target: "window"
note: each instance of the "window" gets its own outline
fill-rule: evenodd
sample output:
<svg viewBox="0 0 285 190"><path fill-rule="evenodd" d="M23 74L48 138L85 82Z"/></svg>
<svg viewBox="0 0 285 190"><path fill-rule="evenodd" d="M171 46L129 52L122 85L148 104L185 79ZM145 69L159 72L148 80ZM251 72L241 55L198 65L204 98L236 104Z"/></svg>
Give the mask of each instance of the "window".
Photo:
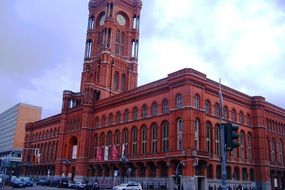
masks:
<svg viewBox="0 0 285 190"><path fill-rule="evenodd" d="M271 141L271 161L274 162L275 162L275 142L273 138Z"/></svg>
<svg viewBox="0 0 285 190"><path fill-rule="evenodd" d="M182 109L183 105L182 95L181 94L177 94L176 97L176 108L178 109Z"/></svg>
<svg viewBox="0 0 285 190"><path fill-rule="evenodd" d="M133 110L133 119L135 122L138 118L138 108L136 106Z"/></svg>
<svg viewBox="0 0 285 190"><path fill-rule="evenodd" d="M240 155L243 160L245 157L245 137L244 139L245 136L243 132L241 132L240 135L239 140L240 138Z"/></svg>
<svg viewBox="0 0 285 190"><path fill-rule="evenodd" d="M126 75L124 74L122 74L121 83L121 92L125 92L126 90Z"/></svg>
<svg viewBox="0 0 285 190"><path fill-rule="evenodd" d="M128 122L129 120L129 110L127 108L124 113L124 122Z"/></svg>
<svg viewBox="0 0 285 190"><path fill-rule="evenodd" d="M231 116L231 120L236 122L236 120L237 122L236 113L235 109L232 109Z"/></svg>
<svg viewBox="0 0 285 190"><path fill-rule="evenodd" d="M199 150L199 131L200 123L198 119L195 119L194 123L195 133L195 146L196 150Z"/></svg>
<svg viewBox="0 0 285 190"><path fill-rule="evenodd" d="M245 181L247 180L247 169L246 168L242 168L242 180Z"/></svg>
<svg viewBox="0 0 285 190"><path fill-rule="evenodd" d="M214 107L215 115L215 116L219 117L220 115L220 108L218 103L216 103Z"/></svg>
<svg viewBox="0 0 285 190"><path fill-rule="evenodd" d="M215 130L215 154L220 155L221 154L220 145L220 129L218 125L216 125Z"/></svg>
<svg viewBox="0 0 285 190"><path fill-rule="evenodd" d="M120 124L121 120L121 113L118 111L116 115L116 123L119 124Z"/></svg>
<svg viewBox="0 0 285 190"><path fill-rule="evenodd" d="M246 116L246 125L249 126L250 126L250 115L248 113Z"/></svg>
<svg viewBox="0 0 285 190"><path fill-rule="evenodd" d="M194 108L196 109L200 109L200 98L198 94L197 94L195 95L194 96Z"/></svg>
<svg viewBox="0 0 285 190"><path fill-rule="evenodd" d="M152 134L151 133L152 139L152 148L151 146L152 150L152 154L156 154L157 152L157 135L158 137L157 130L157 126L156 124L152 124L151 126L151 130Z"/></svg>
<svg viewBox="0 0 285 190"><path fill-rule="evenodd" d="M169 104L167 99L164 99L162 103L162 109L163 113L169 113Z"/></svg>
<svg viewBox="0 0 285 190"><path fill-rule="evenodd" d="M106 126L106 116L104 114L102 117L101 126L104 127Z"/></svg>
<svg viewBox="0 0 285 190"><path fill-rule="evenodd" d="M211 101L207 100L205 102L205 110L206 114L210 114L211 112L211 108L210 110L211 106L210 102Z"/></svg>
<svg viewBox="0 0 285 190"><path fill-rule="evenodd" d="M91 57L92 49L92 40L88 40L86 43L85 52L85 58L90 58Z"/></svg>
<svg viewBox="0 0 285 190"><path fill-rule="evenodd" d="M152 115L153 116L157 115L158 107L157 109L157 104L154 102L152 105L152 111L151 109Z"/></svg>
<svg viewBox="0 0 285 190"><path fill-rule="evenodd" d="M217 179L221 179L222 175L221 165L217 165L216 168L216 177Z"/></svg>
<svg viewBox="0 0 285 190"><path fill-rule="evenodd" d="M223 117L224 119L228 119L228 107L226 106L224 106L223 111Z"/></svg>
<svg viewBox="0 0 285 190"><path fill-rule="evenodd" d="M168 152L168 146L169 130L169 126L168 122L164 121L162 124L162 152Z"/></svg>
<svg viewBox="0 0 285 190"><path fill-rule="evenodd" d="M248 148L247 146L248 153L247 154L248 160L252 160L252 135L250 134L248 134Z"/></svg>
<svg viewBox="0 0 285 190"><path fill-rule="evenodd" d="M210 122L206 122L206 151L209 153L211 153L211 146L210 148L211 144L211 126Z"/></svg>
<svg viewBox="0 0 285 190"><path fill-rule="evenodd" d="M182 119L178 119L177 124L177 150L182 150L183 148L183 144L181 143L183 143L182 139L183 135L183 121Z"/></svg>
<svg viewBox="0 0 285 190"><path fill-rule="evenodd" d="M116 92L119 88L119 73L116 71L114 75L114 90L116 90Z"/></svg>
<svg viewBox="0 0 285 190"><path fill-rule="evenodd" d="M278 154L278 162L279 164L283 164L283 145L281 139L280 141L279 139L277 148Z"/></svg>
<svg viewBox="0 0 285 190"><path fill-rule="evenodd" d="M243 112L239 112L239 120L242 125L244 122L244 116Z"/></svg>
<svg viewBox="0 0 285 190"><path fill-rule="evenodd" d="M144 126L142 128L142 153L143 155L147 153L147 128L148 127Z"/></svg>
<svg viewBox="0 0 285 190"><path fill-rule="evenodd" d="M122 56L124 55L125 38L125 33L123 32L117 31L116 34L115 49L115 53Z"/></svg>
<svg viewBox="0 0 285 190"><path fill-rule="evenodd" d="M147 116L147 106L145 105L143 105L142 110L142 118L146 118Z"/></svg>
<svg viewBox="0 0 285 190"><path fill-rule="evenodd" d="M90 16L88 20L88 30L92 30L94 27L94 16Z"/></svg>
<svg viewBox="0 0 285 190"><path fill-rule="evenodd" d="M95 127L98 128L99 126L99 119L100 118L96 117L95 122Z"/></svg>
<svg viewBox="0 0 285 190"><path fill-rule="evenodd" d="M111 112L109 115L109 124L110 126L113 125L113 114Z"/></svg>
<svg viewBox="0 0 285 190"><path fill-rule="evenodd" d="M132 129L132 153L133 155L137 155L137 128L136 127Z"/></svg>
<svg viewBox="0 0 285 190"><path fill-rule="evenodd" d="M119 130L118 129L116 132L115 130L115 142L116 148L118 151L121 143L120 134Z"/></svg>

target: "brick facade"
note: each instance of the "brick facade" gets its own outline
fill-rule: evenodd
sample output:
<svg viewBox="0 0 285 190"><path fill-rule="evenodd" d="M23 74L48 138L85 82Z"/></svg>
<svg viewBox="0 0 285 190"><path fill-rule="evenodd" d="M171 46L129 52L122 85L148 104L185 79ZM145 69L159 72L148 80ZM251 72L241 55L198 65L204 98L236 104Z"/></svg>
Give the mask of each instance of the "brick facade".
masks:
<svg viewBox="0 0 285 190"><path fill-rule="evenodd" d="M29 169L30 175L47 175L48 169L52 175L67 175L76 180L90 179L111 180L113 185L113 176L115 170L119 172L117 180L128 177L139 181L145 186L172 188L174 184L171 177L176 171L183 176L182 181L184 189L196 188L203 189L220 185L221 177L219 115L219 84L207 78L205 74L189 68L168 74L166 78L141 86L137 88L137 55L139 36L139 24L140 12L142 4L140 0L127 1L123 0L105 0L95 1L91 0L89 4L90 15L88 25L85 60L83 67L80 92L64 91L62 112L58 115L30 124L26 126L26 147L40 148L41 153L40 162L32 159L33 155L26 152L24 159L32 164ZM240 142L241 146L228 154L227 168L228 178L228 184L233 186L241 183L247 186L256 186L263 189L271 189L276 181L279 189L285 186L285 159L284 155L285 127L285 110L269 103L261 96L249 96L226 86L222 86L224 100L223 109L224 120L239 125Z"/></svg>

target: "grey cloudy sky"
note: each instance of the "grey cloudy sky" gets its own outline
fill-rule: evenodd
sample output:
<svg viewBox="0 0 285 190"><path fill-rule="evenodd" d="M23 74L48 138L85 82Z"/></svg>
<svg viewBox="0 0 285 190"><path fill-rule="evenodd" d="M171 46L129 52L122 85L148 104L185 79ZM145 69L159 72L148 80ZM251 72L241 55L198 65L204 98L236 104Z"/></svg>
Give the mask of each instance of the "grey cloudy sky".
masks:
<svg viewBox="0 0 285 190"><path fill-rule="evenodd" d="M265 96L266 100L285 109L285 3L281 0L234 0L230 1L226 0L143 0L143 8L141 16L141 27L139 61L139 85L163 78L172 72L187 67L193 68L206 74L208 78L218 81L221 77L224 84L252 96L257 95ZM82 68L88 15L88 0L0 0L0 89L0 113L20 102L43 106L43 117L51 116L60 112L63 90L79 91L80 80Z"/></svg>

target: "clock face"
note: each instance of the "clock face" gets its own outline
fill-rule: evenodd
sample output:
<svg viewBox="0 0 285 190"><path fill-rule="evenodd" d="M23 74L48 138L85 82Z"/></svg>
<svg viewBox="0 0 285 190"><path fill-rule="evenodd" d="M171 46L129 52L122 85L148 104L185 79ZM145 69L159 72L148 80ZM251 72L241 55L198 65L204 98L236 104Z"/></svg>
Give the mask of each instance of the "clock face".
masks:
<svg viewBox="0 0 285 190"><path fill-rule="evenodd" d="M117 17L117 22L122 26L124 26L126 23L126 19L122 14L118 14Z"/></svg>
<svg viewBox="0 0 285 190"><path fill-rule="evenodd" d="M101 16L99 23L101 26L103 25L105 21L105 16L106 18L105 14Z"/></svg>

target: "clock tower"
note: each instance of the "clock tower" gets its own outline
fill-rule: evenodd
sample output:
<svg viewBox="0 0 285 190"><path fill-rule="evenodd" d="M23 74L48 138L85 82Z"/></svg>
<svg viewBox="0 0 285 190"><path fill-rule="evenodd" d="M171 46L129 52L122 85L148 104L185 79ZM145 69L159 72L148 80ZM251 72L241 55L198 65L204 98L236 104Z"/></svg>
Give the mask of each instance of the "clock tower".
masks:
<svg viewBox="0 0 285 190"><path fill-rule="evenodd" d="M140 13L142 5L142 0L90 0L89 5L89 14L84 62L82 75L80 91L89 97L92 97L92 101L94 101L115 95L137 87L138 65L139 26L140 20Z"/></svg>

